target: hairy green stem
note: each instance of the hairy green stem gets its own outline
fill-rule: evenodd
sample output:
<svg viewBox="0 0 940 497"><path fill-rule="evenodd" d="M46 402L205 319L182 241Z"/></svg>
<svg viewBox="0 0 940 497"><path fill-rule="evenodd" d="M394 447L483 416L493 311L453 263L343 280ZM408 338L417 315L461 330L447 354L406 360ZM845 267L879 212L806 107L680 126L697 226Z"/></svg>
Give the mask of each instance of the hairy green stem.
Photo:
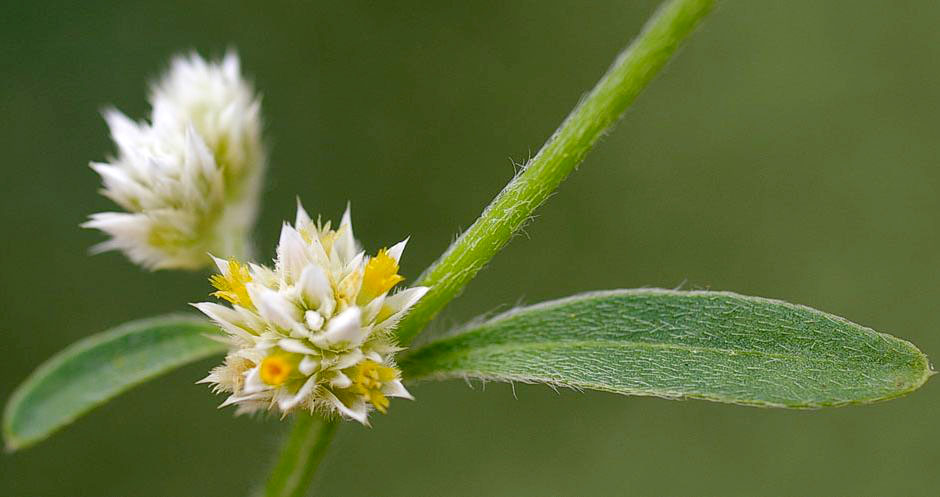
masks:
<svg viewBox="0 0 940 497"><path fill-rule="evenodd" d="M674 53L682 40L688 36L712 7L713 0L672 0L663 4L628 48L620 54L608 71L561 125L539 152L509 183L486 208L481 215L418 280L417 285L430 286L430 291L416 305L398 326L397 333L401 344L407 344L431 321L442 308L455 298L496 253L500 251L517 231L521 229L537 207L543 203L571 171L575 169L598 140L617 120Z"/></svg>
<svg viewBox="0 0 940 497"><path fill-rule="evenodd" d="M264 497L299 497L306 495L316 471L326 452L339 424L338 420L329 420L299 412L288 437L285 441L275 467L270 475L265 488Z"/></svg>

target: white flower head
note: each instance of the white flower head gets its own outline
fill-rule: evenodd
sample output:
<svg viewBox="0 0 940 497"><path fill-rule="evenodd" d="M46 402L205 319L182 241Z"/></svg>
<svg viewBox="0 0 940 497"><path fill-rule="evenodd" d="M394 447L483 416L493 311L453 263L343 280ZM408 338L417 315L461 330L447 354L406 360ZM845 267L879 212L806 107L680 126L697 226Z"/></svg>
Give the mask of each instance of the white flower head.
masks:
<svg viewBox="0 0 940 497"><path fill-rule="evenodd" d="M231 393L222 406L236 404L241 412L275 410L286 414L296 409L338 415L368 424L368 415L372 408L384 413L389 405L388 397L412 398L401 383L401 374L393 359L399 349L391 332L406 312L427 292L427 287L415 287L389 294L402 279L397 270L407 239L370 257L361 250L354 237L348 208L336 230L328 223L313 222L299 203L295 224L282 226L274 268L251 264L245 266L235 260L216 259L219 273L210 279L218 291L212 294L229 302L231 307L210 303L194 304L221 327L232 347L223 365L216 368L202 381L213 384L216 391Z"/></svg>
<svg viewBox="0 0 940 497"><path fill-rule="evenodd" d="M150 269L177 268L194 269L212 264L208 252L242 257L247 249L248 234L256 217L265 158L261 135L260 99L240 74L238 56L231 51L221 61L207 62L195 54L173 58L167 74L153 85L150 97L152 108L151 122L134 122L117 110L109 109L104 114L118 153L106 163L92 163L91 167L102 176L104 194L127 212L95 213L83 226L103 230L111 239L96 246L95 251L121 250L133 261Z"/></svg>

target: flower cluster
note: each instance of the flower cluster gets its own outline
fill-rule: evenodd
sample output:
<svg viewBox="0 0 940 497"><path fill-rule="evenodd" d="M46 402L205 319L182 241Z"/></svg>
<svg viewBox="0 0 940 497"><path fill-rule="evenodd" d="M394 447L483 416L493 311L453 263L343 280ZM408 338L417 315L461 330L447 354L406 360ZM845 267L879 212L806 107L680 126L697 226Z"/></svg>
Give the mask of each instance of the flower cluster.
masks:
<svg viewBox="0 0 940 497"><path fill-rule="evenodd" d="M367 425L370 409L386 412L390 397L412 398L403 385L392 356L399 350L391 333L398 320L427 292L427 287L414 287L389 295L392 288L402 281L398 264L407 240L369 257L357 246L348 208L336 230L328 223L314 222L299 204L295 224L282 226L274 268L216 258L219 273L210 279L217 291L213 295L230 303L231 307L213 303L193 304L223 328L231 349L223 365L215 368L203 382L213 384L216 391L231 393L222 406L237 404L239 412L278 410L285 414L298 409L325 414L337 413Z"/></svg>
<svg viewBox="0 0 940 497"><path fill-rule="evenodd" d="M235 256L246 255L248 234L254 224L265 158L261 136L260 101L249 84L241 77L239 59L231 52L219 62L207 62L195 54L174 59L167 74L152 87L150 98L152 109L151 122L134 122L117 110L106 110L105 117L117 148L117 155L106 163L92 163L91 167L103 177L103 193L127 212L95 213L83 226L104 231L112 238L96 246L96 251L121 250L133 261L150 269L177 268L193 269L210 265L209 252Z"/></svg>

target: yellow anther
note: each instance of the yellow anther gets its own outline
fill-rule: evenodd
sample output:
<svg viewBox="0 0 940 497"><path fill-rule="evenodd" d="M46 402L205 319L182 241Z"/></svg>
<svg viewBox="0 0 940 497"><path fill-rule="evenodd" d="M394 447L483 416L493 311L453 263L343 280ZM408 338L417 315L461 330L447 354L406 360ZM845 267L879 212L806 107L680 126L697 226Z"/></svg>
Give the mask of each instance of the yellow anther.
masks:
<svg viewBox="0 0 940 497"><path fill-rule="evenodd" d="M321 232L319 236L320 243L324 250L326 254L330 254L334 243L338 236L338 232L331 230L326 230Z"/></svg>
<svg viewBox="0 0 940 497"><path fill-rule="evenodd" d="M397 284L405 279L398 274L399 266L397 261L388 254L386 249L380 249L377 255L369 260L365 267L363 279L358 300L361 305L388 291Z"/></svg>
<svg viewBox="0 0 940 497"><path fill-rule="evenodd" d="M251 281L251 276L248 268L231 259L228 263L229 275L216 274L210 277L211 284L218 290L211 295L225 300L233 304L241 306L250 309L254 309L245 284Z"/></svg>
<svg viewBox="0 0 940 497"><path fill-rule="evenodd" d="M366 398L381 413L385 414L390 403L388 399L382 392L382 388L385 383L395 380L398 376L398 372L395 368L383 365L371 360L364 360L355 366L351 376L352 384L350 388L353 392Z"/></svg>
<svg viewBox="0 0 940 497"><path fill-rule="evenodd" d="M283 384L288 378L295 367L294 362L286 355L277 354L269 356L262 361L260 369L260 376L263 382L272 386L277 386Z"/></svg>

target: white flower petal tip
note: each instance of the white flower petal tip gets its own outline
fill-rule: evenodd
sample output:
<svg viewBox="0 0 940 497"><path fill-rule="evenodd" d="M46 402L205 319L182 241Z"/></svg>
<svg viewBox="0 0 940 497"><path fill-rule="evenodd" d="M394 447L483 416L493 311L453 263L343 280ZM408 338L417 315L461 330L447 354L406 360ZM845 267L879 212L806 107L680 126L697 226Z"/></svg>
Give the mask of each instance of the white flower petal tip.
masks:
<svg viewBox="0 0 940 497"><path fill-rule="evenodd" d="M219 272L211 278L216 296L229 302L231 307L213 303L193 304L221 327L231 348L224 364L214 369L202 382L211 384L215 391L232 394L222 405L237 405L237 413L270 410L286 415L295 410L326 411L369 426L369 413L375 410L385 413L392 398L413 398L401 383L401 372L394 364L394 354L399 350L390 331L401 315L428 291L424 286L393 293L393 288L402 281L397 265L408 239L367 257L353 237L353 227L349 209L335 230L328 223L314 222L299 202L295 224L282 226L274 268L211 257Z"/></svg>
<svg viewBox="0 0 940 497"><path fill-rule="evenodd" d="M316 388L316 378L310 378L302 386L295 395L278 400L278 405L282 412L286 413L305 400L309 397L314 388Z"/></svg>
<svg viewBox="0 0 940 497"><path fill-rule="evenodd" d="M408 289L404 290L386 298L384 305L388 310L387 318L377 324L377 328L381 330L390 329L397 325L398 321L422 298L426 295L431 287L413 287Z"/></svg>
<svg viewBox="0 0 940 497"><path fill-rule="evenodd" d="M209 253L209 256L216 266L217 270L225 277L229 277L230 273L230 264L228 260L214 256L213 254Z"/></svg>
<svg viewBox="0 0 940 497"><path fill-rule="evenodd" d="M261 378L261 366L251 369L245 376L243 393L249 395L255 395L273 389Z"/></svg>
<svg viewBox="0 0 940 497"><path fill-rule="evenodd" d="M240 75L238 57L232 51L221 61L208 62L195 54L174 57L165 76L154 84L150 96L152 110L148 121L136 122L112 107L102 110L116 148L115 157L106 163L92 163L92 167L102 178L103 194L127 212L95 214L81 226L101 230L112 238L98 246L94 251L119 250L134 262L148 269L198 269L213 264L207 252L241 257L247 249L247 234L254 225L265 163L265 154L261 136L260 100L252 88Z"/></svg>
<svg viewBox="0 0 940 497"><path fill-rule="evenodd" d="M336 409L343 416L353 420L357 421L366 426L371 426L368 420L368 406L364 401L358 400L354 402L352 406L347 406L341 402L334 394L328 394L327 399Z"/></svg>
<svg viewBox="0 0 940 497"><path fill-rule="evenodd" d="M307 227L312 225L313 223L309 215L306 210L305 210L299 197L297 197L296 200L297 211L295 219L295 226L298 230L303 231Z"/></svg>
<svg viewBox="0 0 940 497"><path fill-rule="evenodd" d="M351 208L348 203L337 231L337 238L334 244L334 248L341 261L351 261L358 251L354 236L351 218Z"/></svg>
<svg viewBox="0 0 940 497"><path fill-rule="evenodd" d="M400 259L405 248L410 238L411 237L407 237L407 238L388 249L388 255L393 258L396 262L400 262Z"/></svg>
<svg viewBox="0 0 940 497"><path fill-rule="evenodd" d="M258 400L262 398L262 396L258 394L254 394L250 395L242 395L244 396L231 395L221 404L217 407L221 409L228 406L248 401L254 400Z"/></svg>
<svg viewBox="0 0 940 497"><path fill-rule="evenodd" d="M307 244L300 233L288 224L283 224L277 251L277 265L287 279L292 282L297 281L300 277L304 269L309 266L312 259L313 258Z"/></svg>
<svg viewBox="0 0 940 497"><path fill-rule="evenodd" d="M216 378L213 374L209 374L204 378L195 382L195 384L199 384L214 383L216 382Z"/></svg>
<svg viewBox="0 0 940 497"><path fill-rule="evenodd" d="M389 397L393 397L404 398L410 400L416 400L405 388L400 380L395 380L385 384L382 389L383 394Z"/></svg>

